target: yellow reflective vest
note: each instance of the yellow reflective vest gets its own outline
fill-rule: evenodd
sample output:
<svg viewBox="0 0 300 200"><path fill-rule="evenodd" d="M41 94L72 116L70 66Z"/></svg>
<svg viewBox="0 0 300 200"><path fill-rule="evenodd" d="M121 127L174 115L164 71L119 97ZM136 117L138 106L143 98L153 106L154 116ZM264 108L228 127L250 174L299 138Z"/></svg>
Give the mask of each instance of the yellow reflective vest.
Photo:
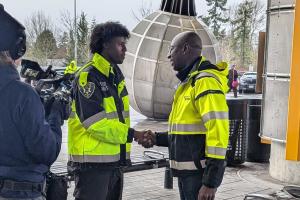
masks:
<svg viewBox="0 0 300 200"><path fill-rule="evenodd" d="M170 166L174 175L179 176L197 173L203 173L203 184L209 187L218 187L221 183L224 171L224 163L229 136L229 131L228 108L225 95L228 90L227 81L228 68L226 63L219 63L215 66L201 56L194 65L185 80L180 83L175 93L171 112L169 116L168 140L169 152ZM161 136L166 134L162 133L158 133L157 139L159 144ZM162 141L166 141L164 138Z"/></svg>
<svg viewBox="0 0 300 200"><path fill-rule="evenodd" d="M73 86L73 94L72 113L68 121L68 148L69 160L73 162L84 163L116 163L130 159L130 154L131 144L133 137L133 129L130 128L129 107L129 102L128 93L125 84L124 77L118 66L113 66L103 57L99 54L95 53L91 62L82 68L77 74Z"/></svg>
<svg viewBox="0 0 300 200"><path fill-rule="evenodd" d="M76 73L77 69L76 61L72 60L74 61L71 61L71 62L66 68L64 72L64 74L72 74Z"/></svg>

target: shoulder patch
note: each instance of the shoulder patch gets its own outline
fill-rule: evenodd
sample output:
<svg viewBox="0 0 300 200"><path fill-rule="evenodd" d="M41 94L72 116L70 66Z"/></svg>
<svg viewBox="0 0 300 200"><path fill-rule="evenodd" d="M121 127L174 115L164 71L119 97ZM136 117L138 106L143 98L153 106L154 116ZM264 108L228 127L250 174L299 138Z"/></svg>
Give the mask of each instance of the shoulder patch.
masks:
<svg viewBox="0 0 300 200"><path fill-rule="evenodd" d="M79 89L79 90L82 95L87 98L90 98L93 94L95 90L95 84L92 82L88 82L86 85L82 86L80 84Z"/></svg>

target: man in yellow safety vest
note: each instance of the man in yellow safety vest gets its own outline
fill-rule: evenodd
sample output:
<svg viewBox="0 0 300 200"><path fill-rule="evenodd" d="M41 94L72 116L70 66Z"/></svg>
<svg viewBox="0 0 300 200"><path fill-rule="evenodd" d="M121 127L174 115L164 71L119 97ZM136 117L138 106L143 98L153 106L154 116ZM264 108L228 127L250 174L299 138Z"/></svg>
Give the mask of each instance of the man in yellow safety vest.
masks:
<svg viewBox="0 0 300 200"><path fill-rule="evenodd" d="M133 139L140 141L142 138L147 140L147 136L144 138L145 133L136 131L130 127L129 108L129 98L125 83L124 77L118 65L122 63L125 57L126 47L126 42L129 37L129 32L126 27L116 22L108 22L96 25L91 34L90 50L93 55L92 60L78 71L73 82L73 95L72 112L68 122L68 146L69 160L75 174L75 188L74 195L76 200L116 200L122 198L123 178L121 167L130 163L130 159L131 143Z"/></svg>
<svg viewBox="0 0 300 200"><path fill-rule="evenodd" d="M152 143L147 141L142 144L147 148L155 144L159 146L169 146L169 151L170 167L173 175L178 177L178 181L180 196L182 200L214 200L216 189L221 183L223 178L225 166L225 159L229 136L229 131L228 108L225 95L228 90L227 82L228 66L224 61L216 65L212 64L201 55L202 47L202 42L199 36L193 32L184 32L179 34L172 40L168 56L175 71L178 72L176 76L181 81L174 96L174 100L168 122L169 125L168 132L155 133L149 132L152 136Z"/></svg>

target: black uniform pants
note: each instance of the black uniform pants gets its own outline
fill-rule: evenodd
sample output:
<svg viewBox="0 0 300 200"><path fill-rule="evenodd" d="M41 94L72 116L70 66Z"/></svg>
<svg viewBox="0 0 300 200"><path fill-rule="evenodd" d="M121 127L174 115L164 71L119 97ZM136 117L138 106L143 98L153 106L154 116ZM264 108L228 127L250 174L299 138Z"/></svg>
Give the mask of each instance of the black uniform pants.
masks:
<svg viewBox="0 0 300 200"><path fill-rule="evenodd" d="M75 173L75 187L74 194L75 200L122 200L123 180L123 173L120 168L103 169L99 168L85 168L87 169L82 169Z"/></svg>
<svg viewBox="0 0 300 200"><path fill-rule="evenodd" d="M198 175L194 175L182 176L178 177L178 185L179 189L180 197L181 200L198 200L198 197L199 191L202 185L202 174L196 174Z"/></svg>

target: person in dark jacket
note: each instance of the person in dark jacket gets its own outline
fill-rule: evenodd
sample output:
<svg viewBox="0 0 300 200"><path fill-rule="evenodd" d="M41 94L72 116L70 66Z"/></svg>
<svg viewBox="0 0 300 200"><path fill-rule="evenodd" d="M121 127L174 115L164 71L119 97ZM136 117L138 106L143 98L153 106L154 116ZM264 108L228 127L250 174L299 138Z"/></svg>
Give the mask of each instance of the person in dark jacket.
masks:
<svg viewBox="0 0 300 200"><path fill-rule="evenodd" d="M147 132L152 135L152 142L147 141L141 142L144 147L149 147L154 144L158 146L165 146L169 147L169 154L170 166L172 174L178 178L178 184L181 200L213 200L217 189L220 185L223 178L225 167L225 159L229 136L229 131L228 108L225 95L228 90L227 82L228 66L226 62L221 62L215 65L211 63L201 55L202 45L200 37L195 32L184 32L179 34L172 40L168 56L174 69L177 73L176 75L180 82L175 93L171 112L169 116L167 132L153 133L150 131Z"/></svg>
<svg viewBox="0 0 300 200"><path fill-rule="evenodd" d="M25 28L4 10L3 6L0 3L0 101L0 200L12 199L43 200L42 192L44 192L45 180L45 175L49 170L50 166L56 159L59 153L61 146L61 127L64 117L64 107L60 102L54 101L52 108L46 122L44 108L39 96L35 90L29 85L21 81L16 66L16 62L26 51L26 43Z"/></svg>
<svg viewBox="0 0 300 200"><path fill-rule="evenodd" d="M233 90L234 94L234 97L237 97L237 93L238 81L238 73L236 69L235 70L236 66L234 63L231 67L231 68L228 73L228 85L230 89L229 90L229 91Z"/></svg>

